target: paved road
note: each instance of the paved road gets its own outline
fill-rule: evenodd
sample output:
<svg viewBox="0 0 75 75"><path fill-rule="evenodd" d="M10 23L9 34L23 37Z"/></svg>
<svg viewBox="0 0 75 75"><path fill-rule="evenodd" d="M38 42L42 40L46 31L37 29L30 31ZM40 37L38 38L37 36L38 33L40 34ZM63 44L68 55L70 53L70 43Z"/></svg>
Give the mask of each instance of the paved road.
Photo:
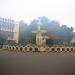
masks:
<svg viewBox="0 0 75 75"><path fill-rule="evenodd" d="M75 53L29 53L13 52L12 50L12 52L0 50L0 75L75 75Z"/></svg>

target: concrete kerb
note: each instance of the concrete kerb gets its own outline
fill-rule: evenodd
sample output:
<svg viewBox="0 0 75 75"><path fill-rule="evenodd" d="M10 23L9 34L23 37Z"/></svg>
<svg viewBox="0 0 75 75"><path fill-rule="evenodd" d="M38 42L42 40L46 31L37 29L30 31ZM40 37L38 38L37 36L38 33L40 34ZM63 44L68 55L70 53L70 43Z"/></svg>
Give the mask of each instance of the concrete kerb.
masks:
<svg viewBox="0 0 75 75"><path fill-rule="evenodd" d="M70 46L65 47L61 46L63 47L45 47L41 46L41 47L36 46L32 46L28 45L26 46L18 45L20 46L16 45L18 46L10 45L3 45L2 49L4 50L15 51L28 52L75 52L75 47L68 47Z"/></svg>

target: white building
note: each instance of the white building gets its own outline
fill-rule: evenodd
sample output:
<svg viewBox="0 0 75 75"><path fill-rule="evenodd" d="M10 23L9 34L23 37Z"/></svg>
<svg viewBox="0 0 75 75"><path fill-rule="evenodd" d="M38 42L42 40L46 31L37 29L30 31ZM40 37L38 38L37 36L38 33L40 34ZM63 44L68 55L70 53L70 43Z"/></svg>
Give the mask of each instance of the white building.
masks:
<svg viewBox="0 0 75 75"><path fill-rule="evenodd" d="M15 21L10 19L0 18L0 34L2 34L1 37L3 34L3 37L6 37L6 40L10 40L15 42L18 43L19 37L19 23Z"/></svg>

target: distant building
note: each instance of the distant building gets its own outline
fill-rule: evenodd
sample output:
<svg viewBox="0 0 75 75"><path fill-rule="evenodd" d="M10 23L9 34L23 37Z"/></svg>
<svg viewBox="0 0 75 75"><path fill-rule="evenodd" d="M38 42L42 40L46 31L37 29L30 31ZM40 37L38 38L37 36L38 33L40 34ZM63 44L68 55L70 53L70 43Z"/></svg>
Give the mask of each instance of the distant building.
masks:
<svg viewBox="0 0 75 75"><path fill-rule="evenodd" d="M18 43L19 37L19 23L15 21L10 19L0 18L0 37L4 37L7 38L5 39L9 41L13 41L17 43Z"/></svg>
<svg viewBox="0 0 75 75"><path fill-rule="evenodd" d="M75 44L75 34L74 32L71 42L71 44Z"/></svg>

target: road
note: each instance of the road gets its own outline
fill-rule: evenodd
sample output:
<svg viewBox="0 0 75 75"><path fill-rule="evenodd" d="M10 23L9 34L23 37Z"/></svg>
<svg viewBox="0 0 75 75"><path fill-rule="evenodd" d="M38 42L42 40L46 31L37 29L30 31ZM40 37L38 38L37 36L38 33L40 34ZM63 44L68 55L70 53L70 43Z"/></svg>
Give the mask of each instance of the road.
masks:
<svg viewBox="0 0 75 75"><path fill-rule="evenodd" d="M30 53L15 52L11 51L11 52L7 50L6 51L4 50L0 50L0 75L75 75L75 53L42 53L34 52L35 53L28 52Z"/></svg>

